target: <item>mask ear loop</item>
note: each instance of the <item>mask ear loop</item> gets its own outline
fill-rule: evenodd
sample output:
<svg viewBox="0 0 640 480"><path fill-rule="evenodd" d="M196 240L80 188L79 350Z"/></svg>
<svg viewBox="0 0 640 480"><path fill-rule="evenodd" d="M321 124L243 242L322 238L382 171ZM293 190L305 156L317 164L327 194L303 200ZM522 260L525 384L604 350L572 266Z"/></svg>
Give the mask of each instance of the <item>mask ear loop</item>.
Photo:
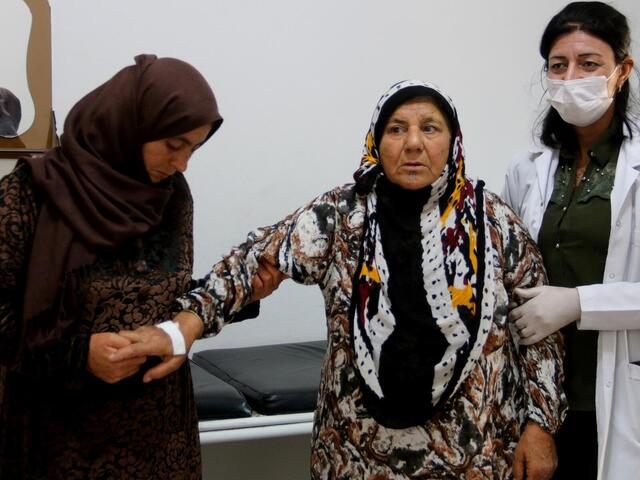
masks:
<svg viewBox="0 0 640 480"><path fill-rule="evenodd" d="M613 76L616 71L621 65L622 64L617 64L611 73L607 78L607 82ZM624 81L621 81L623 82L618 85L617 86L617 93L620 93L623 85L624 85Z"/></svg>

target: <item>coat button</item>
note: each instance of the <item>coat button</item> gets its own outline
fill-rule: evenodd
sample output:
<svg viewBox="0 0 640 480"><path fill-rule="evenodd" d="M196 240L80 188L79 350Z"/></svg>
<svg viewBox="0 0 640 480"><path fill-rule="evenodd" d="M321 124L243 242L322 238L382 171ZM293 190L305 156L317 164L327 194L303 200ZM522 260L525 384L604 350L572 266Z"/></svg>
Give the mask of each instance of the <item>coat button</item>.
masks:
<svg viewBox="0 0 640 480"><path fill-rule="evenodd" d="M615 278L615 274L613 273L611 273L607 276L611 279L614 279Z"/></svg>
<svg viewBox="0 0 640 480"><path fill-rule="evenodd" d="M607 381L605 385L607 387L605 388L610 388L612 387L612 383L609 379L609 381Z"/></svg>

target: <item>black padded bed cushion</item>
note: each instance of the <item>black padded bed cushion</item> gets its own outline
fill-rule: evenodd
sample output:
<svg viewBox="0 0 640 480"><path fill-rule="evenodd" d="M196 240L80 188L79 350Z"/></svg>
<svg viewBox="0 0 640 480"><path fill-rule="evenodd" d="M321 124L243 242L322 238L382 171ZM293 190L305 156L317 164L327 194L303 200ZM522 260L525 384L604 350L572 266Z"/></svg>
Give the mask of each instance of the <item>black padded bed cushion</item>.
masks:
<svg viewBox="0 0 640 480"><path fill-rule="evenodd" d="M241 392L255 411L264 415L306 412L315 410L320 378L320 371L326 348L326 341L309 342L201 351L193 355L193 361L208 372L231 384Z"/></svg>
<svg viewBox="0 0 640 480"><path fill-rule="evenodd" d="M251 416L251 410L245 398L233 387L211 374L192 362L190 362L191 372L198 415L199 420L210 420L243 417Z"/></svg>

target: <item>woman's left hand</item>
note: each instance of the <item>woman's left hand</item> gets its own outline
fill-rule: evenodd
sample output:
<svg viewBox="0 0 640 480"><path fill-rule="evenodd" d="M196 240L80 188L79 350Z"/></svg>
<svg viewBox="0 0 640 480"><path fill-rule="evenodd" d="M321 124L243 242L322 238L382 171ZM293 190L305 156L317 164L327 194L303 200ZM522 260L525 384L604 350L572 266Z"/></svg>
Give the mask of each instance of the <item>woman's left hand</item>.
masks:
<svg viewBox="0 0 640 480"><path fill-rule="evenodd" d="M580 319L581 311L579 295L577 288L568 288L548 286L541 286L528 289L515 288L514 292L517 296L525 300L525 303L510 311L508 317L518 328L521 337L520 344L525 345L530 345L538 342L572 322Z"/></svg>
<svg viewBox="0 0 640 480"><path fill-rule="evenodd" d="M514 465L513 470L514 476L514 480L547 480L551 478L557 466L557 456L553 436L534 423L531 422L526 425L521 437L516 447L514 454Z"/></svg>
<svg viewBox="0 0 640 480"><path fill-rule="evenodd" d="M187 354L179 355L173 355L173 348L170 336L157 326L144 326L132 331L120 331L119 334L131 341L131 345L122 348L110 356L111 361L119 361L125 359L143 356L156 356L161 358L162 362L147 371L143 377L143 382L148 382L165 377L179 368L187 358ZM202 335L203 324L199 317L188 311L182 311L174 319L178 324L185 341L186 352L188 353L194 341Z"/></svg>

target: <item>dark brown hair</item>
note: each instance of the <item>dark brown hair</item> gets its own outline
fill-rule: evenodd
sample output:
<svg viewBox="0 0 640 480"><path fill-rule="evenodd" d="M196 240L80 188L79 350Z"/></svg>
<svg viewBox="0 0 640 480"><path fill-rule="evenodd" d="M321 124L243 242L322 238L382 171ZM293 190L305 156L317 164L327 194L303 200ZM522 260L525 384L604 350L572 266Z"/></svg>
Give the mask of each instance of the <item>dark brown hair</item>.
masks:
<svg viewBox="0 0 640 480"><path fill-rule="evenodd" d="M624 15L610 5L598 1L586 2L582 1L569 3L551 19L546 27L541 39L539 51L545 62L544 69L548 70L548 58L551 49L558 37L576 31L583 31L600 39L608 44L612 49L616 63L621 63L629 56L631 39L630 30L627 19ZM542 121L540 138L545 145L554 148L564 147L572 149L576 147L577 142L572 126L563 121L555 109L549 108ZM630 82L626 81L615 98L615 115L628 124L628 111L631 93Z"/></svg>

